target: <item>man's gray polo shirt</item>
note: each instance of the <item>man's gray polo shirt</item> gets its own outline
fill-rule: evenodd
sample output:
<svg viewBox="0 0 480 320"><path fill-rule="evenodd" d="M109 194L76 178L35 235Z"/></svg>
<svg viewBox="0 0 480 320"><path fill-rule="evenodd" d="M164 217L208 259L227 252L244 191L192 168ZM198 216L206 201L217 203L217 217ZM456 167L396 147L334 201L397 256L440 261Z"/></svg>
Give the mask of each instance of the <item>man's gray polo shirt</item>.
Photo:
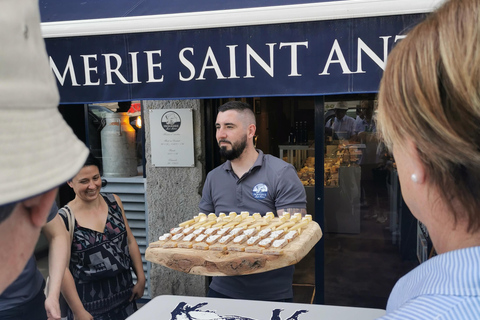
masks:
<svg viewBox="0 0 480 320"><path fill-rule="evenodd" d="M233 171L229 161L211 171L208 175L203 190L202 197L199 207L201 212L207 213L214 212L218 215L221 212L228 213L232 211L239 213L243 211L248 211L252 214L258 212L262 215L270 211L276 213L277 210L289 208L306 208L306 197L305 190L293 166L271 155L264 155L262 151L258 150L259 156L252 167L240 180ZM253 275L222 277L214 277L210 286L213 290L234 298L264 300L271 300L288 299L293 297L292 284L294 267L288 267Z"/></svg>
<svg viewBox="0 0 480 320"><path fill-rule="evenodd" d="M259 155L256 161L250 170L240 179L236 175L232 169L230 161L228 161L211 171L208 175L204 186L201 201L199 205L200 211L206 213L214 212L218 215L221 211L227 213L233 211L240 213L241 211L258 212L263 215L267 212L271 211L275 213L278 210L286 208L306 208L306 199L305 190L299 179L294 167L282 160L270 155L264 155L261 150L257 150Z"/></svg>

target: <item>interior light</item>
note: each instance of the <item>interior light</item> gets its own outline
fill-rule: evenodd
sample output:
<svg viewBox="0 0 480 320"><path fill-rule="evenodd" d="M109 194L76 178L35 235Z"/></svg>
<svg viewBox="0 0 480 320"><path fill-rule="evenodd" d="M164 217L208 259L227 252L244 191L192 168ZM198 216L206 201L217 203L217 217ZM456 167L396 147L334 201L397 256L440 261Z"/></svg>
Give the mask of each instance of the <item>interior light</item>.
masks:
<svg viewBox="0 0 480 320"><path fill-rule="evenodd" d="M141 128L142 126L141 116L137 116L137 118L135 124L137 128Z"/></svg>

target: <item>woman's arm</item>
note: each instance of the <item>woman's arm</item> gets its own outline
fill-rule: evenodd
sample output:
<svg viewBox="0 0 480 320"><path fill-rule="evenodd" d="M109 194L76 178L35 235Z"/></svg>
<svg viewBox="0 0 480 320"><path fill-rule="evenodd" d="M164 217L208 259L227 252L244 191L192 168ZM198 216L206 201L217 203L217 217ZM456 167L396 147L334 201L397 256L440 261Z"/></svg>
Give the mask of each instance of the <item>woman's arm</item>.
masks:
<svg viewBox="0 0 480 320"><path fill-rule="evenodd" d="M77 292L73 277L69 269L65 269L65 271L61 288L61 291L63 295L74 315L74 320L93 320L93 317L85 310Z"/></svg>
<svg viewBox="0 0 480 320"><path fill-rule="evenodd" d="M121 209L127 232L128 247L133 264L133 268L135 273L137 277L137 282L132 290L132 295L130 301L141 298L144 293L146 278L143 269L143 265L139 248L137 243L129 227L127 219L124 212L123 205L120 199L117 195L113 195Z"/></svg>
<svg viewBox="0 0 480 320"><path fill-rule="evenodd" d="M57 214L54 219L47 223L42 229L42 231L49 243L49 255L48 259L49 271L49 282L48 295L45 301L45 308L49 319L61 319L59 302L59 298L64 269L65 271L69 257L69 251L68 247L69 241L69 236L62 221L61 217Z"/></svg>
<svg viewBox="0 0 480 320"><path fill-rule="evenodd" d="M63 217L62 226L67 235L67 266L63 270L61 286L61 292L63 296L68 304L74 315L74 320L93 320L93 317L85 310L77 292L74 280L72 275L68 267L71 255L71 235L67 228L74 228L74 225L70 225L72 222L68 222L68 218ZM73 218L73 224L75 224L75 220Z"/></svg>

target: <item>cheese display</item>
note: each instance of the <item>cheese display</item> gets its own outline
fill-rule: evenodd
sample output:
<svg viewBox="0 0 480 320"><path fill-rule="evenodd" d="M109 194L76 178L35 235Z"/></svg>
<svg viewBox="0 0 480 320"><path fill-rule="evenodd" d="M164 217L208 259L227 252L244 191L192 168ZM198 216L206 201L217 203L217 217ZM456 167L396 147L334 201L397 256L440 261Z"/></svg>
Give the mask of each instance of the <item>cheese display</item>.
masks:
<svg viewBox="0 0 480 320"><path fill-rule="evenodd" d="M297 171L297 174L299 178L304 186L314 186L315 184L315 157L308 157L305 161L304 165L301 169Z"/></svg>
<svg viewBox="0 0 480 320"><path fill-rule="evenodd" d="M352 144L348 145L331 145L327 146L328 151L325 157L324 168L324 187L339 187L339 168L342 166L358 166L358 162L362 154L361 148L364 148L364 145ZM305 161L303 167L296 172L298 176L304 186L315 186L315 157L309 156Z"/></svg>
<svg viewBox="0 0 480 320"><path fill-rule="evenodd" d="M212 213L208 214L200 213L192 219L181 223L159 237L158 241L151 243L146 253L147 260L166 266L173 269L189 273L207 275L233 275L248 274L267 271L297 263L304 257L321 237L322 233L317 223L313 221L311 215L293 214L286 213L281 217L276 217L271 211L262 216L258 213L251 214L247 212L231 212L227 214L221 212L218 216Z"/></svg>

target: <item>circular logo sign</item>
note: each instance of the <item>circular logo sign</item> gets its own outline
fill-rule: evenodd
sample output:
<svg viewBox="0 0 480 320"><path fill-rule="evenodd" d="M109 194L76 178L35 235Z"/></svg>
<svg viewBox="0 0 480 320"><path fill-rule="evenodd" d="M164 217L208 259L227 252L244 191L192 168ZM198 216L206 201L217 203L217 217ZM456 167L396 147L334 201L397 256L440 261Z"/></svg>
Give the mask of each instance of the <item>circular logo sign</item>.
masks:
<svg viewBox="0 0 480 320"><path fill-rule="evenodd" d="M265 184L261 183L255 186L252 191L252 194L255 199L265 199L268 193L268 188Z"/></svg>
<svg viewBox="0 0 480 320"><path fill-rule="evenodd" d="M179 115L175 112L171 111L169 111L162 115L161 121L162 127L168 132L173 132L177 131L180 127L181 123L181 119Z"/></svg>

